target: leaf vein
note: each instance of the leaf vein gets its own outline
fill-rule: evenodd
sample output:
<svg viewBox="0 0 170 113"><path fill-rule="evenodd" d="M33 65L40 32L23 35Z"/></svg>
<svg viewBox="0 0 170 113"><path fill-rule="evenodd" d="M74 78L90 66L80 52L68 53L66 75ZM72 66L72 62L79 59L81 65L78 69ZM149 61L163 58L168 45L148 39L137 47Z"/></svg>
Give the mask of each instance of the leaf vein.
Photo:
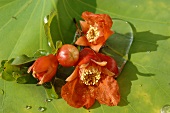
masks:
<svg viewBox="0 0 170 113"><path fill-rule="evenodd" d="M63 43L65 43L61 30L59 19L58 12L58 10L55 4L54 0L51 0L51 1L56 12L57 13L56 16L55 15L57 22L58 20L57 27L58 25L59 34L61 37Z"/></svg>
<svg viewBox="0 0 170 113"><path fill-rule="evenodd" d="M70 5L68 1L69 0L65 0L68 5L67 5L72 11L73 12L79 17L81 17L80 14L77 13Z"/></svg>
<svg viewBox="0 0 170 113"><path fill-rule="evenodd" d="M153 80L157 85L167 96L168 97L170 98L170 95L162 88L157 80L152 76L151 77ZM141 67L148 72L149 72L145 67L137 63L133 63Z"/></svg>
<svg viewBox="0 0 170 113"><path fill-rule="evenodd" d="M124 102L128 103L128 105L133 111L137 113L137 111L133 108L131 104L126 101L123 97L120 98L122 98Z"/></svg>
<svg viewBox="0 0 170 113"><path fill-rule="evenodd" d="M66 12L70 19L72 19L72 17L69 13L66 7L66 5L65 0L61 0L63 1L64 8Z"/></svg>
<svg viewBox="0 0 170 113"><path fill-rule="evenodd" d="M12 4L13 3L17 1L18 0L13 0L13 1L6 4L0 7L0 9L7 6Z"/></svg>
<svg viewBox="0 0 170 113"><path fill-rule="evenodd" d="M95 9L105 13L108 13L114 16L116 16L120 18L132 19L133 20L146 22L155 23L166 24L170 24L170 22L154 21L156 20L143 19L137 18L136 18L125 16L118 14L108 11L104 10L101 9L96 7L96 9L95 7L80 0L76 0L84 4L85 5Z"/></svg>
<svg viewBox="0 0 170 113"><path fill-rule="evenodd" d="M43 5L43 6L41 14L40 28L40 38L39 36L40 44L39 46L41 50L43 46L42 32L43 25L42 27L43 23L42 25L43 20L43 16L45 8L46 0L44 0Z"/></svg>
<svg viewBox="0 0 170 113"><path fill-rule="evenodd" d="M22 35L29 22L32 17L34 13L36 8L37 8L38 4L38 0L37 2L33 10L33 11L30 16L27 22L27 23L22 31L20 36L19 36L18 40L15 45L14 44L13 50L9 56L8 59L11 57L14 52L14 51L17 47L19 42L20 42L21 38Z"/></svg>
<svg viewBox="0 0 170 113"><path fill-rule="evenodd" d="M15 13L14 16L15 17L16 17L29 6L30 3L31 5L32 0L31 0L27 2L26 2L23 7L22 7L18 10L19 11ZM4 29L13 19L11 18L6 22L7 23L3 25L0 29L0 31Z"/></svg>

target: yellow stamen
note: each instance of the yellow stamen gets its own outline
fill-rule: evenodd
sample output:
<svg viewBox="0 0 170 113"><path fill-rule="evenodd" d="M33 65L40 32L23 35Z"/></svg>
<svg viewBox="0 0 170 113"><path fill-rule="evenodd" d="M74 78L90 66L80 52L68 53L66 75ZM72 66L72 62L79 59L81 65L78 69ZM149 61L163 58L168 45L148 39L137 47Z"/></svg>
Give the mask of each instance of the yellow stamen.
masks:
<svg viewBox="0 0 170 113"><path fill-rule="evenodd" d="M98 40L99 35L99 31L97 27L94 27L90 25L90 27L88 31L86 37L87 35L87 38L88 42L95 43L96 43L97 38Z"/></svg>
<svg viewBox="0 0 170 113"><path fill-rule="evenodd" d="M80 81L81 79L83 83L87 85L94 85L98 82L101 77L100 78L101 73L100 69L97 68L97 67L89 66L91 67L85 68L80 69Z"/></svg>

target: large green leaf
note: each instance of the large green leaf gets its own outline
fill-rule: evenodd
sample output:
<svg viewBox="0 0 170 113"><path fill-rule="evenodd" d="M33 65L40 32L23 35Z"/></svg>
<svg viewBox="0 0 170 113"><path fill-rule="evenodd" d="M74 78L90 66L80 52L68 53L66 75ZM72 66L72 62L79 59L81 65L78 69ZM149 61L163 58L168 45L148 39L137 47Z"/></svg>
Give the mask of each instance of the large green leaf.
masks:
<svg viewBox="0 0 170 113"><path fill-rule="evenodd" d="M75 17L78 21L82 12L87 10L96 13L104 13L108 14L113 18L118 18L129 22L133 25L135 33L134 41L130 50L129 59L121 74L117 79L120 87L121 100L118 106L114 107L110 107L96 103L89 113L106 113L110 112L119 113L159 113L163 105L170 104L170 81L169 70L170 64L169 59L170 53L169 49L170 41L170 24L169 19L170 17L169 12L170 2L167 0L129 0L123 1L109 0L105 1L101 0L51 0L0 0L0 60L9 59L24 54L32 56L38 49L50 50L48 46L43 27L43 20L46 15L50 14L51 11L56 11L57 15L51 27L57 32L51 34L54 35L65 43L70 43L76 29L72 21ZM45 91L41 86L37 86L34 84L23 85L5 81L0 78L0 112L5 113L37 113L39 106L46 107L46 113L78 113L89 112L89 111L83 108L77 109L71 107L62 99L53 100L50 102L45 101L48 97ZM29 105L33 107L30 110L25 108Z"/></svg>

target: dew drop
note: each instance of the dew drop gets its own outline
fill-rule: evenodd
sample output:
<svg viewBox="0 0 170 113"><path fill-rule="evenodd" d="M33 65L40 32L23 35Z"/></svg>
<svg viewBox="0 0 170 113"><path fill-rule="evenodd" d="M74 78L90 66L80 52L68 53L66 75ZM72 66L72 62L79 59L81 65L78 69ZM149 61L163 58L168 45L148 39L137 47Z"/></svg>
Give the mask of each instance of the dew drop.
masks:
<svg viewBox="0 0 170 113"><path fill-rule="evenodd" d="M51 43L49 42L48 43L48 44L51 48Z"/></svg>
<svg viewBox="0 0 170 113"><path fill-rule="evenodd" d="M152 51L147 51L147 53L150 53Z"/></svg>
<svg viewBox="0 0 170 113"><path fill-rule="evenodd" d="M26 104L26 109L31 109L32 107L33 106L27 105Z"/></svg>
<svg viewBox="0 0 170 113"><path fill-rule="evenodd" d="M47 16L44 17L44 22L45 24L49 22L48 21Z"/></svg>
<svg viewBox="0 0 170 113"><path fill-rule="evenodd" d="M170 113L170 105L164 105L161 109L161 113Z"/></svg>
<svg viewBox="0 0 170 113"><path fill-rule="evenodd" d="M41 105L38 109L39 111L44 112L46 109L46 107L41 107Z"/></svg>
<svg viewBox="0 0 170 113"><path fill-rule="evenodd" d="M51 102L53 100L51 99L46 99L45 102Z"/></svg>

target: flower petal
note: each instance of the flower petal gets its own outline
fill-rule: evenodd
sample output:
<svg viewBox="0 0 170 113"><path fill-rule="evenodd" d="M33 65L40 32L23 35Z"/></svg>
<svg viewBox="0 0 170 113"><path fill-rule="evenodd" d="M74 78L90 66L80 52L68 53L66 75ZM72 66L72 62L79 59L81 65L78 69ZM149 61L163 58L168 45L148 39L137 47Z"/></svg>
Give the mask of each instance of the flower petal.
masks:
<svg viewBox="0 0 170 113"><path fill-rule="evenodd" d="M73 72L65 81L71 81L75 79L78 75L79 67L77 65L75 69Z"/></svg>
<svg viewBox="0 0 170 113"><path fill-rule="evenodd" d="M114 76L116 74L112 72L106 68L102 68L102 73L109 76Z"/></svg>
<svg viewBox="0 0 170 113"><path fill-rule="evenodd" d="M100 58L103 62L104 61L108 62L106 66L107 69L116 74L115 75L114 77L117 77L119 72L118 69L116 61L111 57L103 54L101 53L97 53L97 54Z"/></svg>
<svg viewBox="0 0 170 113"><path fill-rule="evenodd" d="M49 56L44 56L40 57L34 62L32 66L30 66L27 72L28 72L28 73L32 71L33 73L32 72L33 77L37 78L40 82L37 84L43 84L44 82L48 82L54 77L57 70L58 64L58 62L56 56L52 54L47 55Z"/></svg>
<svg viewBox="0 0 170 113"><path fill-rule="evenodd" d="M86 33L87 32L89 28L89 23L88 25L86 21L80 21L81 28L83 33Z"/></svg>
<svg viewBox="0 0 170 113"><path fill-rule="evenodd" d="M103 41L102 43L99 43L96 45L91 44L90 46L95 52L99 52L100 48L104 45Z"/></svg>
<svg viewBox="0 0 170 113"><path fill-rule="evenodd" d="M48 71L42 76L43 77L38 79L41 81L37 84L42 84L46 82L50 82L53 77L54 77L57 70L57 68L58 64L54 67L50 66L48 69Z"/></svg>
<svg viewBox="0 0 170 113"><path fill-rule="evenodd" d="M120 100L119 87L116 80L112 77L110 76L105 76L99 84L98 88L96 90L96 98L99 102L101 104L105 104L109 106L116 106L119 102Z"/></svg>
<svg viewBox="0 0 170 113"><path fill-rule="evenodd" d="M105 40L106 40L113 34L115 33L109 29L105 29L105 33L104 34Z"/></svg>
<svg viewBox="0 0 170 113"><path fill-rule="evenodd" d="M75 43L76 44L82 46L89 46L89 42L87 40L85 36L80 36L82 37L79 37Z"/></svg>
<svg viewBox="0 0 170 113"><path fill-rule="evenodd" d="M89 59L97 60L96 61L100 60L99 57L98 58L96 54L92 49L88 48L84 48L81 52L80 50L79 58L79 62L78 65L80 65L88 63L92 60Z"/></svg>
<svg viewBox="0 0 170 113"><path fill-rule="evenodd" d="M73 107L78 108L85 106L86 108L90 108L94 103L95 102L95 98L93 98L90 94L90 92L88 88L85 84L81 84L78 79L74 79L73 81L68 82L62 87L61 91L61 95L64 100L66 100L69 105Z"/></svg>
<svg viewBox="0 0 170 113"><path fill-rule="evenodd" d="M107 63L106 61L99 62L92 59L90 60L92 61L98 65L100 66L104 66L108 64Z"/></svg>
<svg viewBox="0 0 170 113"><path fill-rule="evenodd" d="M28 68L27 73L30 73L32 70L35 64L34 64Z"/></svg>
<svg viewBox="0 0 170 113"><path fill-rule="evenodd" d="M55 63L56 62L56 58L52 55L51 54L47 56L43 56L37 59L33 65L34 65L33 69L36 73L40 73L46 71L53 61Z"/></svg>

